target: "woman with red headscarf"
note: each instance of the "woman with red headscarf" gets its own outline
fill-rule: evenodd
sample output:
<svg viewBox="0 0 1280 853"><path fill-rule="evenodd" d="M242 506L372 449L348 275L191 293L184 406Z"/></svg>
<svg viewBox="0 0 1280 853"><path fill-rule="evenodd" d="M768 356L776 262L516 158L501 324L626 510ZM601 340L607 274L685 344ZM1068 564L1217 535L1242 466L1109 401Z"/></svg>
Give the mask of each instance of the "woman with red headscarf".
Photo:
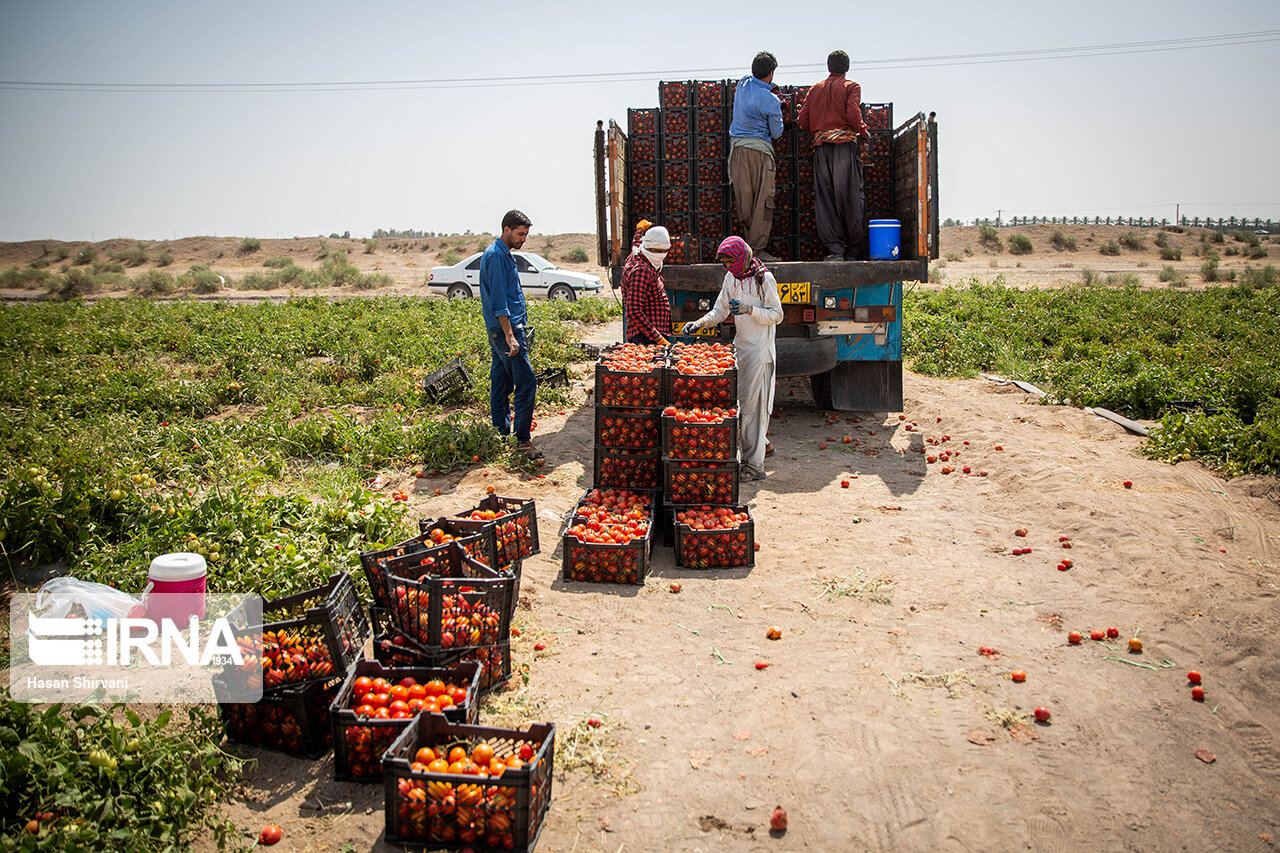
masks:
<svg viewBox="0 0 1280 853"><path fill-rule="evenodd" d="M718 324L730 314L734 315L735 334L734 341L738 365L743 481L764 479L764 460L775 385L775 326L783 320L783 311L775 278L741 237L731 235L720 244L716 255L727 270L720 293L712 310L698 320L686 323L681 332L686 334Z"/></svg>

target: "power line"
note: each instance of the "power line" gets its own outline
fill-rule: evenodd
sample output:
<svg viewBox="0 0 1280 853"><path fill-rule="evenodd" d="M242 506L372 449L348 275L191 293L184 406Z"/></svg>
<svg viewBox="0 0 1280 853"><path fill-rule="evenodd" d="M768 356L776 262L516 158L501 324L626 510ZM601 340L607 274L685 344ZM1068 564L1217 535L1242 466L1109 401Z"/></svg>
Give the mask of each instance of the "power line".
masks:
<svg viewBox="0 0 1280 853"><path fill-rule="evenodd" d="M741 71L740 67L731 67L612 72L587 72L553 75L312 82L175 83L74 82L13 80L0 80L0 89L15 90L81 92L188 93L213 92L324 92L428 89L449 87L460 88L561 85L654 81L662 79L731 75ZM889 58L851 62L851 68L873 70L989 64L1161 52L1236 46L1280 41L1280 29L1228 34L1065 47L977 53ZM783 76L826 69L825 63L804 63L784 66L780 71Z"/></svg>

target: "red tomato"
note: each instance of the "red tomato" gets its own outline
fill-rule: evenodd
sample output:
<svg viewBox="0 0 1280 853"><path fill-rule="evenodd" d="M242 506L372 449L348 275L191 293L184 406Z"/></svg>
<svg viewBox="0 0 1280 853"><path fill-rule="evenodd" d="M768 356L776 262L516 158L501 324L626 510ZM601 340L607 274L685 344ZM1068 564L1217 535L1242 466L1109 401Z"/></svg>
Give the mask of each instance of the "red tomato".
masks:
<svg viewBox="0 0 1280 853"><path fill-rule="evenodd" d="M358 699L362 697L372 689L372 679L363 676L357 678L353 683L353 695Z"/></svg>
<svg viewBox="0 0 1280 853"><path fill-rule="evenodd" d="M772 812L770 818L770 827L773 832L784 833L787 829L788 825L787 812L778 804Z"/></svg>
<svg viewBox="0 0 1280 853"><path fill-rule="evenodd" d="M1104 631L1095 629L1090 632L1090 640L1100 641L1106 638L1106 635Z"/></svg>
<svg viewBox="0 0 1280 853"><path fill-rule="evenodd" d="M1205 697L1205 691L1203 687L1199 685L1197 685L1191 688L1191 695L1194 701L1203 701Z"/></svg>
<svg viewBox="0 0 1280 853"><path fill-rule="evenodd" d="M1026 672L1021 670L1016 670L1011 673L1011 680L1016 683L1021 683L1026 681Z"/></svg>
<svg viewBox="0 0 1280 853"><path fill-rule="evenodd" d="M1195 685L1200 684L1202 680L1201 673L1195 670L1187 672L1187 678L1190 684Z"/></svg>
<svg viewBox="0 0 1280 853"><path fill-rule="evenodd" d="M374 706L367 704L361 704L354 710L358 717L370 717L374 716L376 709Z"/></svg>
<svg viewBox="0 0 1280 853"><path fill-rule="evenodd" d="M1106 637L1113 639L1118 638L1120 634L1118 628L1112 627L1108 627L1106 630Z"/></svg>
<svg viewBox="0 0 1280 853"><path fill-rule="evenodd" d="M385 693L369 693L364 697L365 703L377 708L384 708L388 706L391 700L389 694Z"/></svg>
<svg viewBox="0 0 1280 853"><path fill-rule="evenodd" d="M408 692L409 700L411 701L415 699L421 700L426 698L427 694L425 686L416 683L408 687Z"/></svg>
<svg viewBox="0 0 1280 853"><path fill-rule="evenodd" d="M1073 644L1077 644L1081 643L1083 638L1080 632L1076 631L1071 631L1068 635L1068 639L1069 643Z"/></svg>
<svg viewBox="0 0 1280 853"><path fill-rule="evenodd" d="M1035 720L1040 723L1047 723L1050 718L1050 711L1047 707L1041 706L1035 709L1034 714Z"/></svg>
<svg viewBox="0 0 1280 853"><path fill-rule="evenodd" d="M465 703L467 696L467 692L466 688L460 687L452 687L451 696L454 705L461 705Z"/></svg>
<svg viewBox="0 0 1280 853"><path fill-rule="evenodd" d="M279 826L273 825L269 825L262 829L258 840L261 845L266 846L270 846L279 842L283 835L283 831Z"/></svg>
<svg viewBox="0 0 1280 853"><path fill-rule="evenodd" d="M407 687L397 684L389 689L388 693L394 701L406 702L409 697L409 690Z"/></svg>
<svg viewBox="0 0 1280 853"><path fill-rule="evenodd" d="M526 763L533 759L535 751L532 745L526 742L521 744L518 751L519 759Z"/></svg>

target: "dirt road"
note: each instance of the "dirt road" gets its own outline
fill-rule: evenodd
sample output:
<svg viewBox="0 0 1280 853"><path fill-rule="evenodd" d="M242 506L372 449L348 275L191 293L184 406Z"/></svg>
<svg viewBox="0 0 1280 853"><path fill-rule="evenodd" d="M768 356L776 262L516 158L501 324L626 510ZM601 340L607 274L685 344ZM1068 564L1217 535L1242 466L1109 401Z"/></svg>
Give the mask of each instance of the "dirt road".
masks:
<svg viewBox="0 0 1280 853"><path fill-rule="evenodd" d="M459 480L410 482L416 515L440 515L471 504L487 486L537 498L544 553L526 562L514 665L530 667L482 718L556 722L562 747L551 810L539 851L736 850L1270 850L1280 837L1280 662L1274 628L1280 624L1280 490L1274 480L1221 480L1193 462L1170 467L1135 455L1140 440L1081 410L1037 405L1019 390L982 381L943 381L907 374L905 414L828 417L815 409L805 384L785 380L779 393L768 479L741 489L754 514L760 548L752 570L703 572L675 569L670 547L657 547L643 588L569 584L559 580L558 524L592 478L593 411L581 390L582 407L539 413L535 439L546 453L545 479L517 480L505 472L474 470ZM312 763L260 753L264 766L231 809L246 832L275 821L287 831L282 850L382 849L382 787L334 783L330 758ZM916 450L950 435L952 474ZM770 837L767 816L776 803L791 816L786 836ZM1193 702L1185 674L1202 671L1207 699ZM1092 643L1088 632L1115 626L1120 637ZM1030 720L1037 705L1052 710L1047 725ZM1126 640L1138 635L1142 654L1129 653ZM771 624L783 629L777 642L764 637ZM1072 629L1085 633L1082 645L1067 643Z"/></svg>

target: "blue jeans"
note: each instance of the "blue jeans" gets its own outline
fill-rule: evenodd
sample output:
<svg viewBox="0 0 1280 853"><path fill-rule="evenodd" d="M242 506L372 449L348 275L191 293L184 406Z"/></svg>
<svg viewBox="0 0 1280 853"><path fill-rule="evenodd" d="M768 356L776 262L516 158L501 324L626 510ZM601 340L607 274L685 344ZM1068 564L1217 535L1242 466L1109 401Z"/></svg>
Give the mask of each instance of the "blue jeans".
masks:
<svg viewBox="0 0 1280 853"><path fill-rule="evenodd" d="M515 356L510 356L506 338L501 328L488 330L489 341L492 359L490 375L491 389L491 422L501 435L506 436L513 433L513 422L508 400L514 392L514 433L518 442L528 442L531 437L531 429L536 388L536 379L528 355L525 336L525 328L513 328L513 334L519 345L519 350Z"/></svg>

